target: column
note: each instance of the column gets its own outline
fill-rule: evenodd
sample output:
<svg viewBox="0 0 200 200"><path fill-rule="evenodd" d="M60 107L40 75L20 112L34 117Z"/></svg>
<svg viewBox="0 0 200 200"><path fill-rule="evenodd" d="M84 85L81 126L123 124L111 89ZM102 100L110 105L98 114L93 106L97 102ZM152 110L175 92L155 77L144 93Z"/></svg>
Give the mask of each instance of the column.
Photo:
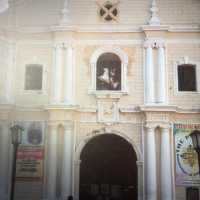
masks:
<svg viewBox="0 0 200 200"><path fill-rule="evenodd" d="M5 200L8 199L8 195L9 191L8 192L9 186L9 170L10 152L10 148L11 144L10 137L11 134L9 130L9 126L8 123L3 122L0 126L1 126L0 131L0 161L1 159L0 166L0 198L1 200Z"/></svg>
<svg viewBox="0 0 200 200"><path fill-rule="evenodd" d="M121 86L123 91L128 92L127 85L127 73L128 63L127 62L123 64L122 68L123 72L122 72L124 75L121 81L122 81L122 82Z"/></svg>
<svg viewBox="0 0 200 200"><path fill-rule="evenodd" d="M79 200L79 191L80 177L80 170L81 160L75 160L74 163L74 176L75 174L74 179L74 200Z"/></svg>
<svg viewBox="0 0 200 200"><path fill-rule="evenodd" d="M14 70L15 60L16 49L15 44L9 44L8 47L8 60L7 64L8 63L6 75L6 81L5 88L6 86L5 91L6 101L9 105L9 103L13 103L14 102L13 89L13 85L15 69Z"/></svg>
<svg viewBox="0 0 200 200"><path fill-rule="evenodd" d="M62 78L62 69L63 59L62 55L63 47L60 45L56 45L55 49L54 50L54 66L53 66L54 68L53 73L54 71L53 76L54 74L53 80L54 78L53 83L53 103L57 103L55 104L61 103L61 94Z"/></svg>
<svg viewBox="0 0 200 200"><path fill-rule="evenodd" d="M165 60L165 52L164 45L163 43L159 45L158 50L158 103L164 103L162 104L166 103L166 77Z"/></svg>
<svg viewBox="0 0 200 200"><path fill-rule="evenodd" d="M92 82L91 86L90 90L91 88L91 91L95 91L96 89L96 65L94 62L90 64L91 66L90 65L91 71L91 82Z"/></svg>
<svg viewBox="0 0 200 200"><path fill-rule="evenodd" d="M66 57L65 61L64 74L65 72L64 81L64 103L69 104L69 105L73 104L74 98L74 64L73 66L74 57L73 53L74 51L72 45L68 45L65 52L66 52L65 59Z"/></svg>
<svg viewBox="0 0 200 200"><path fill-rule="evenodd" d="M48 149L47 156L48 154L47 162L48 160L47 171L47 199L50 200L56 200L56 190L57 172L57 125L51 124L50 126L49 124L48 137Z"/></svg>
<svg viewBox="0 0 200 200"><path fill-rule="evenodd" d="M156 200L157 198L157 189L156 172L156 154L155 137L155 132L154 128L148 127L147 126L146 141L146 186L147 200Z"/></svg>
<svg viewBox="0 0 200 200"><path fill-rule="evenodd" d="M70 124L66 124L64 127L64 133L63 150L63 155L62 172L62 182L61 191L62 199L64 200L68 198L68 196L71 196L72 194L72 164L73 156L72 158L73 152L72 150L73 146L73 136L72 125Z"/></svg>
<svg viewBox="0 0 200 200"><path fill-rule="evenodd" d="M145 45L146 51L145 68L145 103L147 104L151 104L155 102L154 91L154 75L153 58L152 47L150 43L147 42Z"/></svg>
<svg viewBox="0 0 200 200"><path fill-rule="evenodd" d="M162 128L161 131L161 199L164 200L172 200L172 175L171 166L170 141L170 132L168 127L166 128Z"/></svg>
<svg viewBox="0 0 200 200"><path fill-rule="evenodd" d="M143 200L144 199L143 196L143 188L144 190L143 181L143 161L137 161L136 164L137 162L138 172L138 200Z"/></svg>

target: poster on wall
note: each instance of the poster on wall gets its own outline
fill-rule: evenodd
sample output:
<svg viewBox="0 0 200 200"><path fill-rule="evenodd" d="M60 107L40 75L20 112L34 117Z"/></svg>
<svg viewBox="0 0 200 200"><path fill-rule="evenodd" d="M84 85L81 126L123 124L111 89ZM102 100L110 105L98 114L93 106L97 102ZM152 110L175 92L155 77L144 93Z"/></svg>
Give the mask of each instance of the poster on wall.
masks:
<svg viewBox="0 0 200 200"><path fill-rule="evenodd" d="M20 125L24 130L22 136L22 142L18 149L17 155L16 172L16 179L20 181L40 181L43 179L44 151L44 137L45 123L43 122L37 121L31 122L26 121L22 122L17 122L16 124Z"/></svg>
<svg viewBox="0 0 200 200"><path fill-rule="evenodd" d="M176 185L183 186L199 186L200 184L199 174L198 159L197 154L193 148L191 137L189 137L192 131L196 130L200 130L200 124L174 124L174 130L173 128L174 135L175 147L176 167Z"/></svg>
<svg viewBox="0 0 200 200"><path fill-rule="evenodd" d="M44 155L44 151L42 147L30 147L32 148L26 147L20 147L18 151L17 158L16 177L19 181L19 179L24 180L41 180L43 177L43 165Z"/></svg>

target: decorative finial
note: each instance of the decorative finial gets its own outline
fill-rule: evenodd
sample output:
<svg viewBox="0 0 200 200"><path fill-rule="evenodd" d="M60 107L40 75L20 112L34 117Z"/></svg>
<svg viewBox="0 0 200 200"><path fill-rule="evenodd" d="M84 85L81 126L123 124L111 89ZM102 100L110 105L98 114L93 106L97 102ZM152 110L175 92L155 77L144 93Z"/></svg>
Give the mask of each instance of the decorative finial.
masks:
<svg viewBox="0 0 200 200"><path fill-rule="evenodd" d="M0 13L1 13L5 12L9 7L9 3L8 0L0 0Z"/></svg>
<svg viewBox="0 0 200 200"><path fill-rule="evenodd" d="M61 12L62 16L61 17L60 23L61 25L64 24L69 24L70 20L69 15L69 0L65 0L64 3L64 7Z"/></svg>
<svg viewBox="0 0 200 200"><path fill-rule="evenodd" d="M149 25L153 25L158 26L160 25L160 20L158 14L158 10L159 10L156 4L156 1L154 0L152 0L152 4L150 9L151 13L151 17L149 21Z"/></svg>

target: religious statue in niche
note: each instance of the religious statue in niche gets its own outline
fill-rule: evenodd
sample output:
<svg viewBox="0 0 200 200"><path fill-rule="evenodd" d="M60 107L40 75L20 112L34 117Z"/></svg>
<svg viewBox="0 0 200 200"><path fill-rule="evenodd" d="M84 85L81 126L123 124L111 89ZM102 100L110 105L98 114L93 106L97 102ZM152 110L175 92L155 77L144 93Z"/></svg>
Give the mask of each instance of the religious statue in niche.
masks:
<svg viewBox="0 0 200 200"><path fill-rule="evenodd" d="M99 90L121 90L121 62L120 58L116 55L112 53L103 53L99 58L97 62L96 79L96 89Z"/></svg>

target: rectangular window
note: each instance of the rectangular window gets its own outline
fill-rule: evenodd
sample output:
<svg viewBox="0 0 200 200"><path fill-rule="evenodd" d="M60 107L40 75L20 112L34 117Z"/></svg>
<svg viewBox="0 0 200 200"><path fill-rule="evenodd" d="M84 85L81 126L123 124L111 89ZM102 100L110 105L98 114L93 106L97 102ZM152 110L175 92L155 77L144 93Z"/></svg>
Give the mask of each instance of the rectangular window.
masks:
<svg viewBox="0 0 200 200"><path fill-rule="evenodd" d="M30 65L26 65L25 78L25 90L42 90L42 81L43 71L43 67L42 65L34 64L28 64Z"/></svg>
<svg viewBox="0 0 200 200"><path fill-rule="evenodd" d="M197 91L196 80L196 67L195 65L187 64L182 64L184 65L179 65L178 68L178 90L181 91Z"/></svg>

